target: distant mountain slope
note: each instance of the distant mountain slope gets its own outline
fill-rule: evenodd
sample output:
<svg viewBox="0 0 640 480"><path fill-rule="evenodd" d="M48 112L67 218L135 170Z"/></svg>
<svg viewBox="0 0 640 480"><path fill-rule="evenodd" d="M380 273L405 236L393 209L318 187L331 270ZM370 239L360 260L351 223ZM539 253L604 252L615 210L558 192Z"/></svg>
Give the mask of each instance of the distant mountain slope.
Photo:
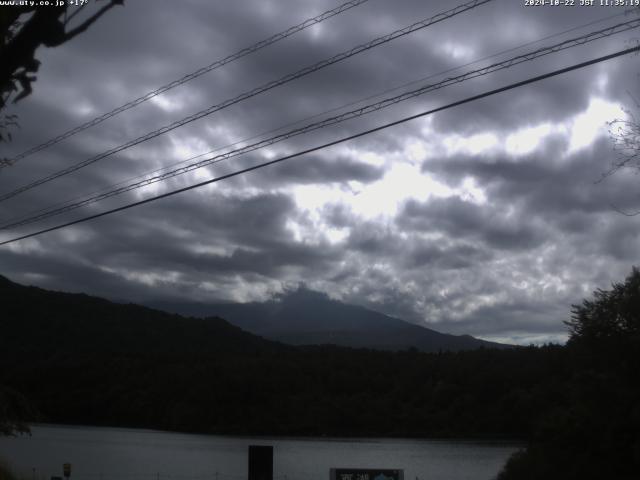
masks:
<svg viewBox="0 0 640 480"><path fill-rule="evenodd" d="M183 352L190 354L224 352L241 352L272 349L280 346L246 332L220 318L186 318L134 304L121 304L83 294L75 294L50 291L34 287L22 286L0 276L0 301L2 312L0 324L0 334L4 343L20 345L21 353L29 355L32 350L75 353L102 351L111 353L144 351L148 354L175 354Z"/></svg>
<svg viewBox="0 0 640 480"><path fill-rule="evenodd" d="M134 305L120 304L85 295L62 293L18 285L0 276L0 386L22 394L41 415L39 421L73 424L122 426L227 434L400 436L441 437L446 436L523 435L537 415L543 414L552 399L562 398L565 355L562 348L481 349L457 353L432 354L406 350L395 352L327 346L293 347L262 339L215 317L188 318ZM328 324L358 327L357 315L351 315L353 323L341 322L337 312L346 307L316 294L314 319L325 318ZM270 306L304 312L313 305L298 296ZM384 331L390 319L379 315L377 327ZM365 309L346 306L347 311L366 313Z"/></svg>
<svg viewBox="0 0 640 480"><path fill-rule="evenodd" d="M245 330L268 339L294 345L310 345L331 344L359 348L369 348L385 350L402 350L412 347L427 352L469 350L482 347L505 348L509 346L481 340L467 335L458 336L445 334L370 310L366 308L336 301L321 293L300 288L276 299L261 303L211 304L182 304L159 302L153 305L163 310L194 316L216 315Z"/></svg>

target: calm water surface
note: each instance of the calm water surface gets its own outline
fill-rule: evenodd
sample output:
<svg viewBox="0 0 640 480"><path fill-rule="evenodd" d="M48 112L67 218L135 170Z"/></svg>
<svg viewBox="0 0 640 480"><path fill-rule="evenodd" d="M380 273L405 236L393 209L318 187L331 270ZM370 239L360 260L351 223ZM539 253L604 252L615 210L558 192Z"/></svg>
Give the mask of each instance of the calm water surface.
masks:
<svg viewBox="0 0 640 480"><path fill-rule="evenodd" d="M71 480L239 480L247 478L247 453L249 444L274 445L274 476L280 480L328 480L330 467L404 468L405 480L486 480L494 478L509 456L519 448L520 444L491 442L384 439L299 439L232 437L173 433L143 430L89 427L73 427L41 425L32 428L32 437L0 438L0 456L27 480L49 480L51 476L62 476L62 464L68 462L72 464Z"/></svg>

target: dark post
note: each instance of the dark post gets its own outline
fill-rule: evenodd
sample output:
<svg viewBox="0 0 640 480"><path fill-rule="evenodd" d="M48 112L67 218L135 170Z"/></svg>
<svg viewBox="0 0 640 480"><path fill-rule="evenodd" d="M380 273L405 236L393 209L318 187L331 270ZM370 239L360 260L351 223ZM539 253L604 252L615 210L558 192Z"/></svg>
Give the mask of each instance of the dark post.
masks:
<svg viewBox="0 0 640 480"><path fill-rule="evenodd" d="M248 480L273 480L273 446L265 446L249 445Z"/></svg>

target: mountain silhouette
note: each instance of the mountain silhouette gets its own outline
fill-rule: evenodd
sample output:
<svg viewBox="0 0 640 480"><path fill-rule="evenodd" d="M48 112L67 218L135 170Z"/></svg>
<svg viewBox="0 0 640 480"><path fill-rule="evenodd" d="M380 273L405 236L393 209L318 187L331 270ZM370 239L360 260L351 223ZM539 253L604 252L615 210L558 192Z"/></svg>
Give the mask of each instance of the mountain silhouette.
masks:
<svg viewBox="0 0 640 480"><path fill-rule="evenodd" d="M208 353L217 351L224 352L240 352L281 348L276 344L244 331L220 318L186 318L139 305L118 303L84 294L58 292L20 285L0 276L0 297L3 312L1 325L2 342L21 346L23 354L30 354L32 350L54 352L123 352L142 351L156 355L176 354L182 351Z"/></svg>
<svg viewBox="0 0 640 480"><path fill-rule="evenodd" d="M201 318L177 315L138 305L118 303L87 295L58 292L20 285L0 277L0 300L4 312L0 318L0 387L20 393L39 414L39 422L113 426L238 435L430 436L518 435L526 431L534 413L543 411L540 403L557 396L556 387L562 389L562 348L536 348L478 349L461 352L423 353L411 348L394 351L349 348L332 345L289 346L257 336L212 315ZM265 319L275 323L279 312L289 312L292 323L298 325L297 317L304 316L306 339L314 337L315 324L324 318L326 325L341 325L349 335L363 337L358 326L374 316L372 343L388 331L388 341L380 344L395 349L402 328L417 335L430 331L363 309L331 300L325 295L302 290L265 302L274 311ZM259 314L264 304L249 305ZM454 337L467 346L470 337ZM462 345L449 343L451 349ZM348 321L340 318L348 313Z"/></svg>
<svg viewBox="0 0 640 480"><path fill-rule="evenodd" d="M367 348L383 350L401 350L412 348L427 352L470 350L482 347L493 348L507 348L511 346L477 339L469 335L454 335L442 333L359 306L348 304L332 299L327 294L299 287L264 302L238 303L220 303L216 304L157 302L153 303L154 307L179 314L199 317L218 316L247 331L265 338L293 345L316 345L329 344L357 348Z"/></svg>

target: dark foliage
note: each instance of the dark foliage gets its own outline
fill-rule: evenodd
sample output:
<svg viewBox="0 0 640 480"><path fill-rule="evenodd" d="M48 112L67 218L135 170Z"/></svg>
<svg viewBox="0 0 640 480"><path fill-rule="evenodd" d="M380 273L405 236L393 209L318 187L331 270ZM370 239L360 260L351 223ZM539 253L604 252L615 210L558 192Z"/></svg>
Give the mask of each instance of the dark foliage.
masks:
<svg viewBox="0 0 640 480"><path fill-rule="evenodd" d="M534 430L531 444L527 449L511 459L500 479L596 479L609 478L621 480L638 478L640 470L640 383L637 378L640 367L640 270L635 268L624 283L614 284L611 290L594 292L594 299L573 307L572 321L568 322L571 338L565 350L571 373L564 388L566 404L558 404L539 419Z"/></svg>
<svg viewBox="0 0 640 480"><path fill-rule="evenodd" d="M69 8L67 4L42 6L24 5L6 6L0 10L0 108L4 107L8 95L13 92L19 92L14 101L16 101L29 95L40 63L35 57L35 52L39 46L56 47L70 40L86 30L104 14L114 6L124 4L123 0L110 0L96 12L77 25L71 27L70 23L85 5L73 8L73 13L68 14Z"/></svg>
<svg viewBox="0 0 640 480"><path fill-rule="evenodd" d="M0 480L17 480L17 476L16 476L8 465L1 459L0 460Z"/></svg>
<svg viewBox="0 0 640 480"><path fill-rule="evenodd" d="M12 389L0 386L0 435L9 436L14 436L20 434L28 434L30 431L27 422L37 420L39 416L37 412L30 403L24 396Z"/></svg>
<svg viewBox="0 0 640 480"><path fill-rule="evenodd" d="M40 2L15 2L17 5L3 5L0 9L0 112L4 109L12 96L15 103L31 94L40 63L35 57L36 51L40 46L57 47L72 39L86 30L110 9L117 5L123 5L125 0L109 0L103 6L80 22L74 21L87 5L71 7L65 2L59 5L50 4L46 6L34 5ZM0 143L12 140L11 128L18 126L17 117L13 115L0 114ZM0 167L10 165L11 161L5 158L0 158Z"/></svg>
<svg viewBox="0 0 640 480"><path fill-rule="evenodd" d="M0 282L0 293L5 313L0 324L0 382L11 386L32 400L48 422L120 425L203 432L305 435L471 436L522 436L530 432L538 416L554 398L561 396L566 367L562 348L555 347L426 354L413 349L395 353L328 346L292 347L260 339L216 318L201 319L187 318L133 305L122 305L83 295L56 293L6 282Z"/></svg>
<svg viewBox="0 0 640 480"><path fill-rule="evenodd" d="M634 269L627 281L573 308L569 345L424 354L414 349L390 352L329 346L293 347L261 339L216 318L198 319L173 315L134 305L122 305L83 295L57 293L20 286L0 278L0 300L6 313L0 321L0 382L24 394L42 413L46 422L142 427L187 431L238 434L453 437L525 437L531 440L529 447L511 458L500 479L635 479L640 468L640 386L636 379L640 366L638 323L639 271Z"/></svg>
<svg viewBox="0 0 640 480"><path fill-rule="evenodd" d="M567 323L572 343L599 349L606 346L610 343L617 345L622 342L638 342L640 338L640 270L634 267L631 273L624 283L613 283L611 290L603 290L599 289L595 291L593 300L584 300L582 305L574 305L572 311L572 319Z"/></svg>

